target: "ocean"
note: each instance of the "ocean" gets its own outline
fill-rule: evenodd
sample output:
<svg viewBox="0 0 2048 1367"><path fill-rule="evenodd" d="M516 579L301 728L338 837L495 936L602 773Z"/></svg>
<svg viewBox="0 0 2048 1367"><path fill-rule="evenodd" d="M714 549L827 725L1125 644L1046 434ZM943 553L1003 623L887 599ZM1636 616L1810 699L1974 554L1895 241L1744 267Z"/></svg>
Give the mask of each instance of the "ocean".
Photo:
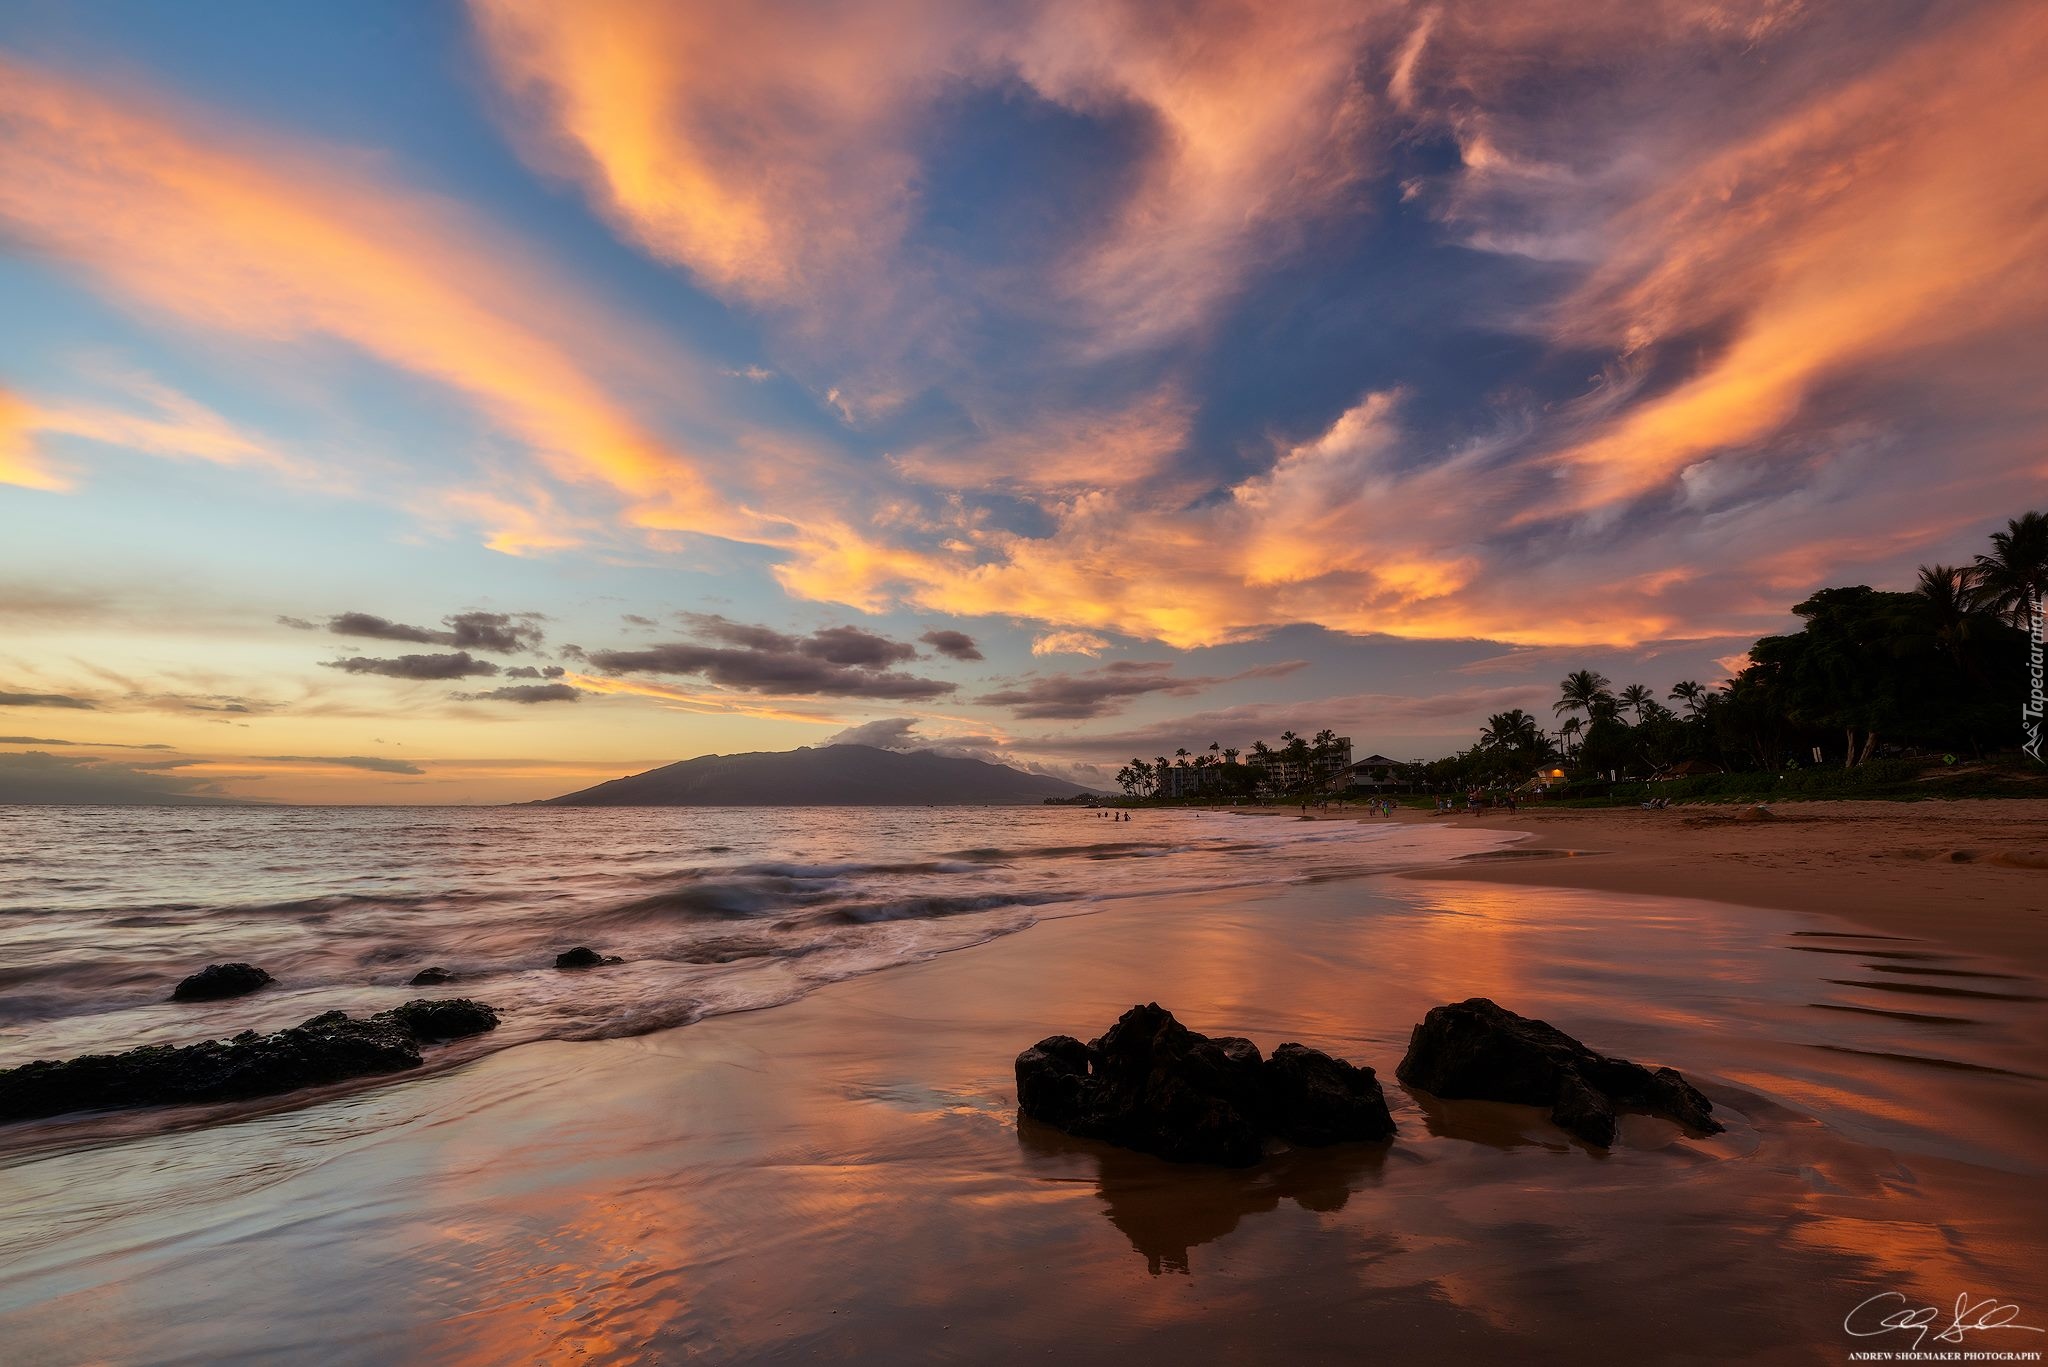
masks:
<svg viewBox="0 0 2048 1367"><path fill-rule="evenodd" d="M446 1063L525 1041L634 1035L793 1001L816 987L1019 932L1044 919L1084 914L1120 899L1347 877L1440 859L1449 847L1484 849L1506 838L1395 825L1147 810L1122 823L1079 808L270 808L0 807L0 1065L282 1027L330 1009L366 1015L418 996L471 996L499 1008L505 1024L490 1035L435 1055ZM277 980L254 995L221 1003L170 1003L170 991L184 975L223 960L255 963ZM556 953L581 944L623 962L577 973L553 968ZM430 964L452 971L453 983L416 989L407 980Z"/></svg>

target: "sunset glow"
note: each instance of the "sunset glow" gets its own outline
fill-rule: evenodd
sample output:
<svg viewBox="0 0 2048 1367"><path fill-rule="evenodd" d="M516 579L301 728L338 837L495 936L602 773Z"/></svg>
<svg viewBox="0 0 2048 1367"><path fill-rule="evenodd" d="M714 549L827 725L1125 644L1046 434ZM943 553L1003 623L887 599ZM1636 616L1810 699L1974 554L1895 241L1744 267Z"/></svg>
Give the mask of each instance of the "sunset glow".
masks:
<svg viewBox="0 0 2048 1367"><path fill-rule="evenodd" d="M1824 583L1905 584L1919 563L1961 561L2042 487L2048 420L2039 374L2048 274L2048 10L2011 0L1933 6L1686 0L1645 3L1368 3L677 5L640 0L475 0L466 8L298 6L195 32L178 6L10 6L0 22L0 762L98 774L142 792L361 803L521 800L705 752L784 749L896 719L930 742L1103 786L1127 756L1331 725L1398 759L1448 750L1490 711L1549 709L1560 664L1707 682Z"/></svg>

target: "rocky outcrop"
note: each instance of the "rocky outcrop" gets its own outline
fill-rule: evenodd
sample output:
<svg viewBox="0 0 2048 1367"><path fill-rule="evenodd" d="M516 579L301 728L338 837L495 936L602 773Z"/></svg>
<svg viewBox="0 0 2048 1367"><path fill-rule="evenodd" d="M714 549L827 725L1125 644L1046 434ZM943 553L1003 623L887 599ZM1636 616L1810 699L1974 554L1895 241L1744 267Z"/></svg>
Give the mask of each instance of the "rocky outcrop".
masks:
<svg viewBox="0 0 2048 1367"><path fill-rule="evenodd" d="M205 1001L225 999L249 994L273 982L272 976L264 970L243 962L210 965L182 980L173 991L171 999L175 1001Z"/></svg>
<svg viewBox="0 0 2048 1367"><path fill-rule="evenodd" d="M410 979L408 985L417 986L443 985L453 980L454 974L441 966L430 966L420 970Z"/></svg>
<svg viewBox="0 0 2048 1367"><path fill-rule="evenodd" d="M1200 1036L1155 1003L1131 1008L1101 1038L1086 1044L1070 1036L1053 1036L1019 1054L1015 1064L1020 1110L1028 1116L1069 1133L1177 1160L1245 1167L1260 1160L1269 1137L1307 1145L1389 1138L1395 1130L1374 1073L1297 1044L1283 1044L1269 1061L1249 1039Z"/></svg>
<svg viewBox="0 0 2048 1367"><path fill-rule="evenodd" d="M603 956L588 947L579 946L557 954L554 965L557 969L577 970L623 962L618 956Z"/></svg>
<svg viewBox="0 0 2048 1367"><path fill-rule="evenodd" d="M464 998L436 1001L418 1000L362 1020L334 1010L268 1035L249 1030L226 1040L212 1040L186 1046L154 1045L115 1054L88 1055L65 1061L40 1061L0 1072L0 1124L82 1110L240 1100L420 1067L420 1044L457 1038L495 1028L498 1016L491 1008Z"/></svg>
<svg viewBox="0 0 2048 1367"><path fill-rule="evenodd" d="M1482 997L1432 1008L1414 1030L1396 1076L1405 1084L1447 1099L1479 1099L1544 1106L1559 1127L1595 1146L1608 1147L1616 1136L1616 1112L1639 1112L1661 1116L1697 1133L1716 1133L1725 1128L1711 1117L1712 1103L1669 1067L1650 1069L1627 1060L1600 1055L1543 1021L1524 1018Z"/></svg>

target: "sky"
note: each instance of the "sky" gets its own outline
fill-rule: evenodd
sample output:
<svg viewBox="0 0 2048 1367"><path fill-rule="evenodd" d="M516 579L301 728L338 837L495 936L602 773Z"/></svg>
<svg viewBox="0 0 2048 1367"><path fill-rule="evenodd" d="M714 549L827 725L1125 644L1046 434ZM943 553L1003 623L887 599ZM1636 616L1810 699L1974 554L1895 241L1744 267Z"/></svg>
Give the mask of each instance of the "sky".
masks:
<svg viewBox="0 0 2048 1367"><path fill-rule="evenodd" d="M647 3L12 0L0 8L0 793L352 803L518 802L687 757L853 740L977 755L1103 785L1125 760L1330 728L1397 760L1447 754L1511 706L1548 717L1563 673L1592 666L1620 682L1720 681L1816 587L1908 584L1917 563L1965 560L2048 484L2048 7L2029 0L1620 0Z"/></svg>

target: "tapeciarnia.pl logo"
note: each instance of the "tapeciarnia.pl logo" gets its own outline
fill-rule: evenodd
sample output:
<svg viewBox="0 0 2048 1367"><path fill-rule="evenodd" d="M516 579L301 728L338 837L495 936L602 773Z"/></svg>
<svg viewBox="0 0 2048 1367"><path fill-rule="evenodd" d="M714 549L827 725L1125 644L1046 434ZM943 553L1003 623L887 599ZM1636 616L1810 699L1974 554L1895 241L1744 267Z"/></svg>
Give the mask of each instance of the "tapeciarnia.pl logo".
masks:
<svg viewBox="0 0 2048 1367"><path fill-rule="evenodd" d="M2023 721L2027 737L2024 747L2025 752L2037 761L2047 763L2042 754L2044 701L2044 618L2042 594L2038 591L2033 595L2031 615L2029 663L2030 691L2023 708Z"/></svg>

